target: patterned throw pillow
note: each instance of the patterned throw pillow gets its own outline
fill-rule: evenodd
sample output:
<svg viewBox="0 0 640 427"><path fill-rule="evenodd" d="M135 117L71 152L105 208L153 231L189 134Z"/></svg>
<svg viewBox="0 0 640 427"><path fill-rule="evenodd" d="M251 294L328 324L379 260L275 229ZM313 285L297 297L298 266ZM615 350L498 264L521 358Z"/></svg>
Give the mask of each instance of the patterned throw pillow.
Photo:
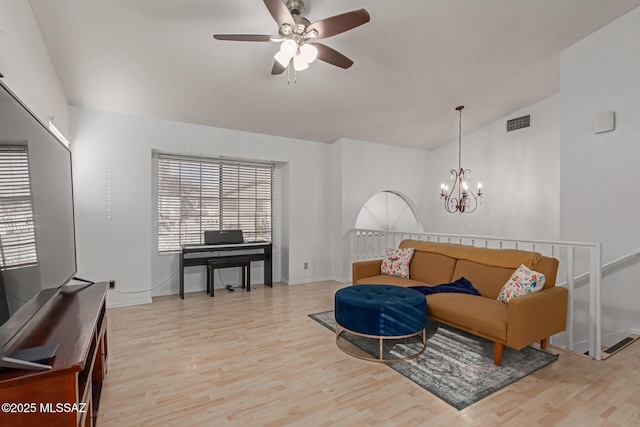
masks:
<svg viewBox="0 0 640 427"><path fill-rule="evenodd" d="M409 269L411 260L414 253L414 248L407 248L405 249L387 249L386 253L381 266L381 274L406 278L409 278Z"/></svg>
<svg viewBox="0 0 640 427"><path fill-rule="evenodd" d="M503 303L507 303L512 299L518 296L539 291L544 287L545 279L544 274L531 270L524 265L521 265L512 275L503 287L497 299Z"/></svg>

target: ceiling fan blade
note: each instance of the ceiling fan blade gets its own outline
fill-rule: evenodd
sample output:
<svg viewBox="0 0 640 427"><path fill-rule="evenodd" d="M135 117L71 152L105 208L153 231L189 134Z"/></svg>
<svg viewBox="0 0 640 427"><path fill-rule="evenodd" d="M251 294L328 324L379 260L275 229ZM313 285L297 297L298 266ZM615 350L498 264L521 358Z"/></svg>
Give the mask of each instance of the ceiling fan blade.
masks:
<svg viewBox="0 0 640 427"><path fill-rule="evenodd" d="M264 0L265 5L276 22L279 26L285 23L290 24L293 28L296 25L293 17L286 6L282 0Z"/></svg>
<svg viewBox="0 0 640 427"><path fill-rule="evenodd" d="M308 33L313 30L314 30L318 33L317 38L326 38L349 30L364 24L370 21L370 14L364 9L360 9L320 20L308 26L306 32Z"/></svg>
<svg viewBox="0 0 640 427"><path fill-rule="evenodd" d="M346 69L353 65L353 61L337 51L323 44L317 43L309 43L318 49L318 54L317 59L323 61L341 68Z"/></svg>
<svg viewBox="0 0 640 427"><path fill-rule="evenodd" d="M277 75L281 74L285 71L287 67L283 66L278 60L274 61L273 67L271 73L273 75Z"/></svg>
<svg viewBox="0 0 640 427"><path fill-rule="evenodd" d="M259 35L237 34L217 34L212 37L218 40L235 41L258 42L268 42L272 41L272 36L268 35Z"/></svg>

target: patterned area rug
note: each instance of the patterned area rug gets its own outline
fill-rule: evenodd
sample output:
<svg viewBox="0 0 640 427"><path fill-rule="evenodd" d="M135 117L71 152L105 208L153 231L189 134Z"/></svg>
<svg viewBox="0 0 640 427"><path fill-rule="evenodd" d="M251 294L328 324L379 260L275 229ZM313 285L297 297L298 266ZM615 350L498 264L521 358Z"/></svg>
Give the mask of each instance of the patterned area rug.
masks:
<svg viewBox="0 0 640 427"><path fill-rule="evenodd" d="M431 321L427 329L427 350L418 358L405 362L390 363L387 365L457 409L460 410L507 386L556 360L558 356L530 347L515 351L505 347L503 355L502 366L495 366L493 362L493 343L485 339L463 332L452 327ZM418 352L422 345L418 338L385 342L383 351L385 358L400 358ZM370 355L377 358L379 351L379 341L345 333L340 335ZM335 320L333 311L308 315L327 328L335 332Z"/></svg>

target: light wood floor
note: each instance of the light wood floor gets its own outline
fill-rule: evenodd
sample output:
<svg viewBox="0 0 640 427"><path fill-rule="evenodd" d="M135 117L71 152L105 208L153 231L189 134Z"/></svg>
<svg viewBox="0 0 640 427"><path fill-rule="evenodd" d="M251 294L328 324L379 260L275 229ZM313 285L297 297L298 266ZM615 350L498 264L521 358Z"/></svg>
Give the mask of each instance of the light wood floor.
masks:
<svg viewBox="0 0 640 427"><path fill-rule="evenodd" d="M153 304L108 310L109 367L99 408L98 425L124 427L136 425L215 426L352 426L356 425L405 426L579 426L640 426L640 343L636 342L605 361L595 361L567 352L560 352L560 360L459 412L385 365L355 359L336 349L333 333L309 318L309 314L333 309L333 292L344 286L333 281L293 286L276 284L273 289L255 285L250 292L218 290L214 299L202 293L189 293L183 301L176 296L156 298Z"/></svg>

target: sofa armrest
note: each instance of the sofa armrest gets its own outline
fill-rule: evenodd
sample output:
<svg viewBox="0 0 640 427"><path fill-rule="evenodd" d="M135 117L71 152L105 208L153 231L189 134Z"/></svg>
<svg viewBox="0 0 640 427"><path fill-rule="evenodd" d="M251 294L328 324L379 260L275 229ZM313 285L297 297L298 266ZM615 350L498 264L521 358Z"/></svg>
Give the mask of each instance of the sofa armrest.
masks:
<svg viewBox="0 0 640 427"><path fill-rule="evenodd" d="M511 300L508 305L507 346L517 350L555 334L564 331L566 327L566 322L568 295L568 290L563 287L552 287L541 291L517 297Z"/></svg>
<svg viewBox="0 0 640 427"><path fill-rule="evenodd" d="M369 260L365 261L354 262L352 265L352 283L355 284L357 280L364 278L380 275L381 271L382 260Z"/></svg>

